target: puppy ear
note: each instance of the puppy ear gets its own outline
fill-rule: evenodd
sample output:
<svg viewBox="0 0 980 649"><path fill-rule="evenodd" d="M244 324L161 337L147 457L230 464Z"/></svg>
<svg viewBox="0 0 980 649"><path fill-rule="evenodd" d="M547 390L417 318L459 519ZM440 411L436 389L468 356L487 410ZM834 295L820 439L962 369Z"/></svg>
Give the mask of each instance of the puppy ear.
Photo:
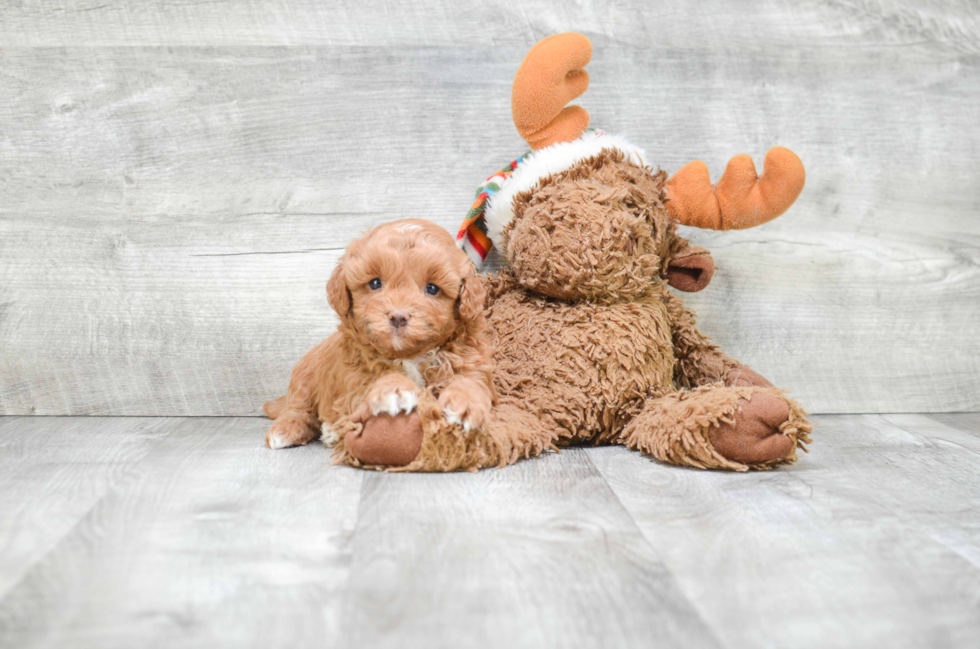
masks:
<svg viewBox="0 0 980 649"><path fill-rule="evenodd" d="M710 283L714 270L714 264L709 251L700 247L692 246L683 249L670 260L665 275L668 284L681 291L690 292L700 291Z"/></svg>
<svg viewBox="0 0 980 649"><path fill-rule="evenodd" d="M483 283L477 276L474 265L467 259L459 294L456 303L456 309L459 317L467 326L471 326L483 320L483 312L485 303L486 293Z"/></svg>
<svg viewBox="0 0 980 649"><path fill-rule="evenodd" d="M353 302L351 294L347 284L345 266L344 264L345 260L343 256L332 273L327 283L326 289L329 303L341 319L346 319L350 312Z"/></svg>

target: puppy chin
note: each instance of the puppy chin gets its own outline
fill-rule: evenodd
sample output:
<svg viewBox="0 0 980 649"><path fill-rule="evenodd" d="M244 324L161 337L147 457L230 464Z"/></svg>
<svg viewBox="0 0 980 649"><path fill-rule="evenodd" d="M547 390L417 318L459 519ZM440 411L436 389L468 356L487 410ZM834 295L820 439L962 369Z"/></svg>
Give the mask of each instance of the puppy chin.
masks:
<svg viewBox="0 0 980 649"><path fill-rule="evenodd" d="M413 358L421 355L438 346L436 342L426 339L420 340L404 333L391 332L375 337L372 341L375 348L384 356L391 359Z"/></svg>

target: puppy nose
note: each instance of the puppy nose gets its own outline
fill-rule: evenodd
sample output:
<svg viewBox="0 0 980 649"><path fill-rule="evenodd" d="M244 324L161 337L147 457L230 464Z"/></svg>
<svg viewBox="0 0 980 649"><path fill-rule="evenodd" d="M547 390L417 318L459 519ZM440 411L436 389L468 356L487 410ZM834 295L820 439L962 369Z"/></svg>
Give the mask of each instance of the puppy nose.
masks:
<svg viewBox="0 0 980 649"><path fill-rule="evenodd" d="M393 311L389 313L389 321L395 329L401 328L407 324L410 318L409 314L404 311Z"/></svg>

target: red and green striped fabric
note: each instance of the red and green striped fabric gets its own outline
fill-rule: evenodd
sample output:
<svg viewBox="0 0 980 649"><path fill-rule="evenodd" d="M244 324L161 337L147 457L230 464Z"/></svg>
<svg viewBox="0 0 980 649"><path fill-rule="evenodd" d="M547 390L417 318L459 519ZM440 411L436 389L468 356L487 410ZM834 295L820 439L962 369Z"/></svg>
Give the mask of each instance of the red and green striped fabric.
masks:
<svg viewBox="0 0 980 649"><path fill-rule="evenodd" d="M477 267L481 267L490 250L492 243L487 235L487 231L484 214L488 201L501 187L527 155L525 154L488 178L478 187L475 200L468 212L456 236L457 245L466 252Z"/></svg>

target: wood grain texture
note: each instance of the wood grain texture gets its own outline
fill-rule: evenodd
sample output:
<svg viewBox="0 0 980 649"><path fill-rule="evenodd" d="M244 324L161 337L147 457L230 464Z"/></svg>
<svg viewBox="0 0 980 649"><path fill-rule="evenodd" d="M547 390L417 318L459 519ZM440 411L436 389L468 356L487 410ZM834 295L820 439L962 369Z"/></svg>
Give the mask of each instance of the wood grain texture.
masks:
<svg viewBox="0 0 980 649"><path fill-rule="evenodd" d="M980 438L919 415L819 416L811 453L793 467L768 473L741 475L676 470L614 448L597 449L591 457L616 494L664 560L709 626L731 646L856 647L973 647L980 632L976 595L980 586L980 480Z"/></svg>
<svg viewBox="0 0 980 649"><path fill-rule="evenodd" d="M0 599L4 596L33 566L64 539L85 515L108 493L126 482L134 467L179 420L175 419L74 419L48 418L24 419L0 418L0 556Z"/></svg>
<svg viewBox="0 0 980 649"><path fill-rule="evenodd" d="M471 474L427 475L370 475L365 482L357 529L351 542L355 552L344 616L348 623L345 647L602 647L659 646L709 647L720 646L679 590L583 451L572 449L504 469Z"/></svg>
<svg viewBox="0 0 980 649"><path fill-rule="evenodd" d="M940 423L952 428L975 435L980 436L980 417L975 413L939 413L930 415L930 418Z"/></svg>
<svg viewBox="0 0 980 649"><path fill-rule="evenodd" d="M980 414L947 416L903 415L820 416L812 452L795 466L765 473L733 474L668 467L620 447L569 449L499 470L450 475L382 474L329 465L329 452L320 445L274 452L262 447L263 422L254 418L0 418L0 647L316 647L702 647L974 647L980 630L980 434Z"/></svg>
<svg viewBox="0 0 980 649"><path fill-rule="evenodd" d="M758 48L773 47L824 46L828 37L841 45L863 44L869 40L894 45L943 44L976 53L980 19L971 0L920 2L913 0L820 0L799 5L771 0L676 4L652 9L641 1L590 0L569 5L541 0L527 0L517 6L503 0L489 0L465 5L449 0L397 3L380 0L317 2L313 0L219 0L189 3L130 0L40 0L6 3L0 10L0 41L11 46L93 46L146 45L181 46L294 45L361 46L456 46L463 42L483 47L517 43L526 48L546 35L566 31L588 32L634 46L690 49L732 46Z"/></svg>
<svg viewBox="0 0 980 649"><path fill-rule="evenodd" d="M291 367L313 343L331 334L337 320L326 302L325 281L341 252L332 248L337 229L322 226L323 219L305 217L286 230L265 217L240 217L233 219L159 219L157 228L150 220L64 223L36 217L30 221L33 254L24 256L21 269L1 291L14 304L0 320L5 352L0 368L0 406L5 411L37 413L60 412L119 415L144 413L259 414L262 402L284 390ZM297 231L307 232L298 238L308 249L296 246ZM60 343L42 352L46 340Z"/></svg>
<svg viewBox="0 0 980 649"><path fill-rule="evenodd" d="M980 91L980 20L972 2L695 3L654 10L645 2L504 5L480 3L250 2L239 3L8 3L0 13L0 414L252 415L264 400L283 392L291 365L335 326L322 286L340 249L361 229L402 216L422 216L455 230L479 181L524 150L508 115L510 80L527 47L546 34L575 28L593 38L592 86L582 100L596 126L629 136L669 171L699 157L718 175L731 155L747 151L760 161L767 147L778 143L797 150L808 169L808 185L789 215L762 227L738 233L688 233L713 252L720 269L708 290L685 299L699 311L701 327L728 350L821 413L980 410L980 132L975 128Z"/></svg>
<svg viewBox="0 0 980 649"><path fill-rule="evenodd" d="M265 423L257 419L179 419L144 457L130 466L125 479L114 485L75 523L44 558L34 563L0 601L0 647L262 646L329 647L339 632L341 595L347 581L350 561L349 539L356 519L362 472L329 465L328 454L320 444L287 453L274 453L261 446ZM71 460L34 452L21 458L26 470L48 473L45 496L34 500L52 509L73 510L87 502L84 492L76 489L55 490L58 471L39 471L47 462L62 470L100 452L110 457L120 452L109 434L87 434L88 451ZM48 440L48 449L57 449L65 436L76 434L79 423L45 431L44 419L14 420L19 436ZM127 419L87 419L85 425L111 429ZM5 572L17 566L17 557L4 556L0 562ZM29 493L29 482L16 483L14 493ZM96 470L101 460L93 459L87 463Z"/></svg>

